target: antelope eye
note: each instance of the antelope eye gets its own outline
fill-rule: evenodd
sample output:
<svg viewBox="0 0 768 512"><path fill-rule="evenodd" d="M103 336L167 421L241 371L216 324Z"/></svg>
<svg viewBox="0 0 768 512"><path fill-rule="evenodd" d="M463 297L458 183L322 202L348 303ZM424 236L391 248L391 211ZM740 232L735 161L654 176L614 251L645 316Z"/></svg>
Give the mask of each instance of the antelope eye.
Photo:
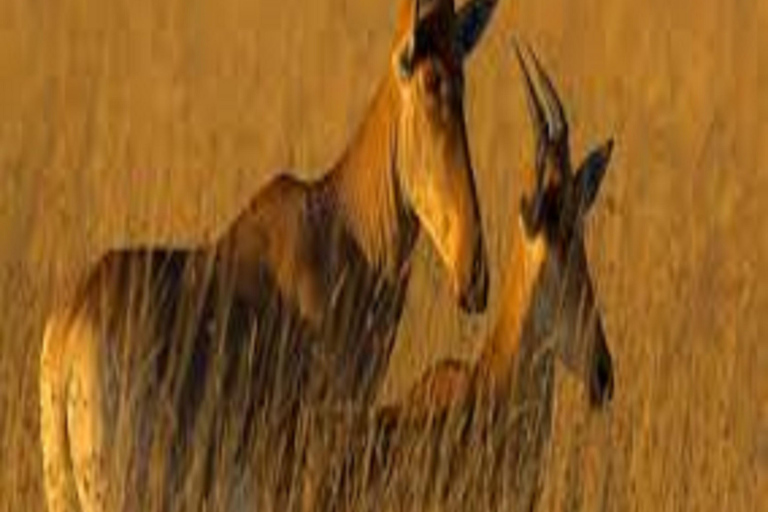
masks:
<svg viewBox="0 0 768 512"><path fill-rule="evenodd" d="M543 221L549 231L556 234L562 229L561 220L562 222L562 198L555 189L551 188L544 194L542 206L542 215Z"/></svg>
<svg viewBox="0 0 768 512"><path fill-rule="evenodd" d="M432 64L425 69L425 74L424 79L425 83L425 87L428 93L432 95L438 95L440 92L442 87L443 79L440 74Z"/></svg>

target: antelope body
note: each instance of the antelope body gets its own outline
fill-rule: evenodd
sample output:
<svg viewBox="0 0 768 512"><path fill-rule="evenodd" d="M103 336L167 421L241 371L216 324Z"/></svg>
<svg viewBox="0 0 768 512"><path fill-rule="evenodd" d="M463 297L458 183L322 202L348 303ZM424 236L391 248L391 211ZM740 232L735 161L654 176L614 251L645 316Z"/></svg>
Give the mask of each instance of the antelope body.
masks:
<svg viewBox="0 0 768 512"><path fill-rule="evenodd" d="M307 183L283 174L264 187L218 241L192 250L154 247L114 250L102 258L70 300L53 311L46 325L41 358L41 426L46 496L50 512L114 510L128 506L116 493L114 462L121 436L133 437L123 458L139 461L136 479L148 480L154 468L141 454L156 442L155 424L165 422L170 447L180 447L220 427L217 417L230 409L243 409L246 416L255 414L254 407L272 399L286 402L279 410L289 416L296 402L318 400L364 404L371 402L388 362L409 279L409 261L417 234L423 226L447 269L460 306L469 312L485 309L488 283L486 255L463 114L463 60L480 36L495 2L475 0L456 13L452 0L402 0L389 66L361 127L336 164L320 179ZM189 426L206 413L213 417L209 431Z"/></svg>

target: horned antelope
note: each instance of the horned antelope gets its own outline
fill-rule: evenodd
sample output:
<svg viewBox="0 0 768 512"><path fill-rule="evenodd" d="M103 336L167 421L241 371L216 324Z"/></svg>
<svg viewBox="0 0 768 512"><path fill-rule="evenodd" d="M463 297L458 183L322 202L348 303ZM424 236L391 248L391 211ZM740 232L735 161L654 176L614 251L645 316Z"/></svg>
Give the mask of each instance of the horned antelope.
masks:
<svg viewBox="0 0 768 512"><path fill-rule="evenodd" d="M474 47L491 16L495 0L474 0L456 11L452 0L401 0L388 67L368 111L352 140L334 166L318 180L304 182L283 174L265 186L217 241L195 249L156 247L113 250L100 260L69 300L53 311L45 326L40 372L41 426L46 496L51 512L77 509L92 511L121 508L111 493L110 474L122 397L131 405L127 432L137 437L136 446L145 446L148 427L166 417L176 438L191 435L185 422L193 420L210 397L205 382L210 373L224 373L222 388L214 395L223 401L233 390L230 375L246 363L253 374L244 404L257 402L280 382L289 382L301 400L323 399L367 404L374 395L390 356L409 278L409 264L416 237L423 226L444 265L461 308L477 313L486 307L488 283L487 263L463 111L463 60ZM126 359L133 363L129 372L117 370Z"/></svg>
<svg viewBox="0 0 768 512"><path fill-rule="evenodd" d="M502 395L508 391L517 372L524 371L518 367L520 347L531 342L555 350L567 367L577 372L584 380L591 405L601 405L612 396L613 384L612 360L606 341L596 302L583 239L584 216L594 202L612 152L613 142L611 138L589 153L575 171L571 163L568 135L569 128L564 109L551 81L532 50L527 50L535 76L527 64L517 43L515 49L525 83L526 97L536 140L536 157L532 172L520 172L517 181L525 191L519 202L518 221L502 293L499 317L477 361L472 365L453 360L443 361L427 371L412 389L403 405L414 410L441 410L463 401L471 394Z"/></svg>
<svg viewBox="0 0 768 512"><path fill-rule="evenodd" d="M403 401L384 407L377 419L379 443L384 443L387 462L397 461L391 439L409 439L387 433L415 433L418 439L437 433L445 441L446 422L454 428L446 446L415 457L410 453L406 467L428 460L432 471L453 476L444 477L444 488L455 487L475 475L460 477L441 466L472 467L481 469L474 486L487 485L487 476L514 475L516 486L506 480L497 488L510 489L521 510L531 510L536 498L538 469L552 408L553 356L557 356L585 382L590 404L595 407L606 404L612 397L614 382L612 358L606 342L588 266L583 237L584 216L594 202L614 146L611 139L590 152L577 168L572 167L569 144L569 127L562 104L551 81L530 48L526 59L516 42L515 49L525 85L527 103L536 142L535 164L517 173L515 182L523 190L502 292L499 316L476 362L471 363L452 359L441 361L425 372ZM482 452L491 443L490 464L502 459L513 465L490 470ZM412 486L413 477L407 476L403 485ZM501 506L494 498L491 507ZM391 480L387 486L397 487ZM374 457L374 464L383 463Z"/></svg>

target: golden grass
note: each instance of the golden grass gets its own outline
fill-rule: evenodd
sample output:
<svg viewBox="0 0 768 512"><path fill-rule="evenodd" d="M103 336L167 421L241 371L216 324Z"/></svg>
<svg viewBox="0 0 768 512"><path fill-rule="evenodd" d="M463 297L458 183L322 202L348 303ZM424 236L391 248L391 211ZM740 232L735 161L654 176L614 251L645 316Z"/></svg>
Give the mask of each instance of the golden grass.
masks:
<svg viewBox="0 0 768 512"><path fill-rule="evenodd" d="M468 125L493 265L491 312L469 320L453 304L428 249L422 245L396 352L382 402L400 395L429 363L446 354L471 357L495 316L495 296L509 242L511 219L518 192L511 169L531 161L531 146L520 83L509 42L513 33L531 41L558 85L571 116L575 152L611 134L617 141L616 153L588 228L588 250L616 374L615 401L606 413L588 415L578 383L558 370L555 382L553 420L540 506L541 510L761 510L768 501L768 291L766 286L768 161L763 128L768 102L762 69L768 68L759 22L768 20L768 9L759 2L613 2L605 1L528 3L502 0L487 36L468 63ZM230 0L213 3L69 0L58 2L4 1L0 5L0 307L5 313L0 340L0 510L43 510L37 411L37 366L44 314L73 277L108 246L153 241L186 244L213 236L274 171L294 167L307 176L324 167L340 151L371 97L386 56L394 19L393 2L312 1L292 3ZM457 494L467 481L482 496L482 456L451 483ZM486 509L488 495L470 506L456 494L446 507ZM386 506L380 495L354 494L354 498ZM270 508L269 491L256 500L262 510ZM404 464L403 475L428 475ZM416 496L424 486L417 482L406 481Z"/></svg>

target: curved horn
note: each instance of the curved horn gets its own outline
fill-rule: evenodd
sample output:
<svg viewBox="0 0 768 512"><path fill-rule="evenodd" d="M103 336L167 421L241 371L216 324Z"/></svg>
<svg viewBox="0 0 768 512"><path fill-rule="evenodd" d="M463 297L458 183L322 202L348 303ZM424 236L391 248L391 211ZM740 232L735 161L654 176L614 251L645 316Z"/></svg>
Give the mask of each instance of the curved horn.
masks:
<svg viewBox="0 0 768 512"><path fill-rule="evenodd" d="M525 60L520 49L517 39L513 39L514 47L519 66L523 75L525 86L525 97L529 115L531 119L536 148L535 167L535 187L533 192L532 203L529 204L526 198L522 199L521 209L529 232L532 233L536 231L539 224L543 194L544 177L546 160L547 142L549 131L547 117L543 109Z"/></svg>
<svg viewBox="0 0 768 512"><path fill-rule="evenodd" d="M544 101L549 105L551 118L550 135L553 139L567 135L568 126L563 106L548 75L544 70L536 55L528 44L526 49L532 60L538 77L544 92L543 97Z"/></svg>
<svg viewBox="0 0 768 512"><path fill-rule="evenodd" d="M517 59L525 81L526 101L533 125L534 134L538 136L545 126L545 115L539 103L536 98L535 88L532 81L531 77L524 59L522 55L518 41L515 39L513 42Z"/></svg>
<svg viewBox="0 0 768 512"><path fill-rule="evenodd" d="M548 122L548 143L552 145L555 152L555 165L561 176L567 182L570 177L570 171L571 167L568 143L569 127L564 108L550 78L544 70L542 65L530 46L525 46L535 69L542 93L541 97L547 106Z"/></svg>

